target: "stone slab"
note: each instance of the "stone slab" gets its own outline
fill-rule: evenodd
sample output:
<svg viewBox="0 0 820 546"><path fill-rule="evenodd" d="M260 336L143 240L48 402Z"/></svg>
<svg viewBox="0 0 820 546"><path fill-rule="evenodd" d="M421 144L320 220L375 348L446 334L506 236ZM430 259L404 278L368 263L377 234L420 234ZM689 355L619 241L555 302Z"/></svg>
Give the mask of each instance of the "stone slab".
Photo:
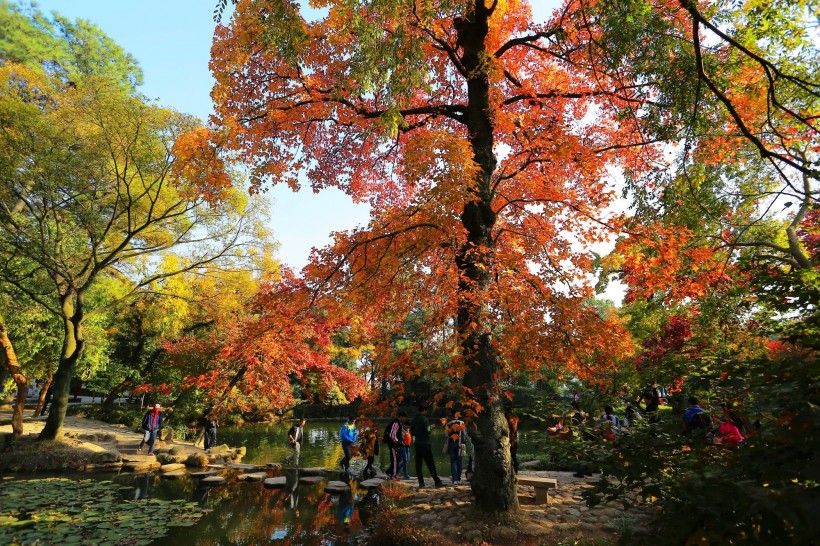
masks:
<svg viewBox="0 0 820 546"><path fill-rule="evenodd" d="M237 476L237 481L245 481L256 482L264 480L268 478L267 472L255 472L253 473L248 473Z"/></svg>
<svg viewBox="0 0 820 546"><path fill-rule="evenodd" d="M379 478L372 478L370 479L361 481L358 485L363 488L368 489L372 489L380 487L384 480Z"/></svg>
<svg viewBox="0 0 820 546"><path fill-rule="evenodd" d="M300 484L310 485L314 485L319 484L325 481L325 478L322 476L302 476L299 480Z"/></svg>
<svg viewBox="0 0 820 546"><path fill-rule="evenodd" d="M331 481L326 484L325 488L325 492L333 494L338 493L344 493L349 491L350 487L347 483L340 481Z"/></svg>
<svg viewBox="0 0 820 546"><path fill-rule="evenodd" d="M300 475L305 476L323 476L328 471L324 468L314 467L309 467L307 468L303 468L299 469Z"/></svg>
<svg viewBox="0 0 820 546"><path fill-rule="evenodd" d="M283 477L277 477L265 479L263 483L265 487L270 488L282 488L286 486L286 478L282 476Z"/></svg>
<svg viewBox="0 0 820 546"><path fill-rule="evenodd" d="M218 475L218 471L214 470L210 470L212 471L208 471L194 472L190 474L192 478L199 479L206 478L212 476Z"/></svg>
<svg viewBox="0 0 820 546"><path fill-rule="evenodd" d="M226 483L226 478L219 476L208 476L210 477L203 478L200 483L207 485L221 485Z"/></svg>
<svg viewBox="0 0 820 546"><path fill-rule="evenodd" d="M160 472L163 473L173 472L183 470L186 468L186 464L174 463L165 464L160 467Z"/></svg>

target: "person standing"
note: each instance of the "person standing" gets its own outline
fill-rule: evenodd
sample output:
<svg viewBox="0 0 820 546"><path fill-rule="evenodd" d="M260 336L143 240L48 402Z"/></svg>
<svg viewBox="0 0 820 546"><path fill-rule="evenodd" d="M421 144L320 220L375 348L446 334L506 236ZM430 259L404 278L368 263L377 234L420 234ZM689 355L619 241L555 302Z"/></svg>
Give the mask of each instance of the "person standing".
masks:
<svg viewBox="0 0 820 546"><path fill-rule="evenodd" d="M288 430L288 437L292 451L291 456L287 458L297 467L299 466L299 462L302 442L303 438L304 426L306 422L305 418L301 418Z"/></svg>
<svg viewBox="0 0 820 546"><path fill-rule="evenodd" d="M464 439L466 435L466 424L454 415L445 425L445 432L447 444L447 452L450 458L451 476L453 485L461 485L461 478L463 463L463 456L466 450L466 444Z"/></svg>
<svg viewBox="0 0 820 546"><path fill-rule="evenodd" d="M422 465L426 464L436 487L441 487L442 483L437 473L433 457L430 440L430 432L431 426L427 417L428 408L423 405L418 407L418 412L411 421L410 430L415 445L416 459L416 469L419 486L421 488L425 487Z"/></svg>
<svg viewBox="0 0 820 546"><path fill-rule="evenodd" d="M404 423L402 427L402 441L401 452L402 458L399 466L399 470L403 470L403 477L406 479L411 479L408 470L410 455L410 447L412 443L412 436L409 431L409 424Z"/></svg>
<svg viewBox="0 0 820 546"><path fill-rule="evenodd" d="M352 455L351 447L358 439L358 431L355 424L356 418L355 416L350 416L340 429L339 435L344 454L344 456L340 463L342 469L346 472L349 470L350 462Z"/></svg>
<svg viewBox="0 0 820 546"><path fill-rule="evenodd" d="M203 415L204 433L204 448L206 451L211 449L215 445L216 439L216 433L218 425L217 417L214 411L214 404L211 404L205 411Z"/></svg>
<svg viewBox="0 0 820 546"><path fill-rule="evenodd" d="M518 447L518 431L519 417L512 415L508 415L507 419L509 431L510 451L514 473L518 475L519 467L519 463L517 455Z"/></svg>
<svg viewBox="0 0 820 546"><path fill-rule="evenodd" d="M390 450L390 465L386 475L393 480L399 480L398 472L399 462L399 451L403 444L402 426L406 418L406 413L400 410L396 417L390 422L385 430L384 439Z"/></svg>
<svg viewBox="0 0 820 546"><path fill-rule="evenodd" d="M377 431L373 426L366 428L363 432L363 445L362 447L364 456L366 457L367 463L363 471L363 477L372 476L375 472L373 468L375 457L378 453L379 444Z"/></svg>
<svg viewBox="0 0 820 546"><path fill-rule="evenodd" d="M155 403L152 410L147 411L143 417L142 422L143 437L138 448L138 452L141 452L144 445L148 443L148 454L151 455L154 451L154 447L157 437L162 426L162 419L161 406L159 403Z"/></svg>

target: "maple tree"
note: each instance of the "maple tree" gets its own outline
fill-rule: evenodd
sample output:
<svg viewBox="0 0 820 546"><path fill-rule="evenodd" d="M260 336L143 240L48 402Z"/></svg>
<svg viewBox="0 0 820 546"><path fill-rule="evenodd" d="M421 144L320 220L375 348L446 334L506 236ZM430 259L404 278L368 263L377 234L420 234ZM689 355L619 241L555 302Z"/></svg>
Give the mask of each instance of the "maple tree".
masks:
<svg viewBox="0 0 820 546"><path fill-rule="evenodd" d="M280 278L265 278L256 292L243 298L232 298L241 304L212 316L213 323L206 331L185 333L173 341L165 340L164 347L168 364L178 369L182 376L178 384L144 385L144 389L163 391L197 389L220 406L259 415L280 412L297 404L297 393L310 400L325 401L342 393L351 401L365 392L366 382L354 369L337 365L339 355L351 351L333 343L339 332L352 330L350 321L336 321L333 317L338 315L311 306L312 295L305 287L304 281L286 270Z"/></svg>
<svg viewBox="0 0 820 546"><path fill-rule="evenodd" d="M470 482L480 508L490 511L517 511L506 421L503 417L501 381L515 369L537 372L545 366L559 365L583 375L593 373L581 364L599 349L619 339L605 317L584 302L593 294L586 275L593 263L587 245L607 239L606 229L618 226L618 219L606 211L614 196L605 168L617 164L640 172L653 151L629 147L642 139L635 122L621 123L620 112L627 104L643 102L637 91L642 84L605 75L594 79L584 46L594 34L578 17L579 4L569 5L548 24L534 24L525 2L318 2L323 16L310 22L302 17L297 4L284 1L238 2L229 25L217 27L211 65L218 83L212 92L216 105L214 144L250 163L251 178L256 187L272 182L298 187L303 175L315 190L333 185L372 205L373 215L367 228L337 234L334 245L315 254L304 275L317 296L366 308L384 319L376 323L387 330L423 301L428 310L426 335L440 337L449 360L440 372L462 384L460 401L473 424L471 431L477 452L476 478ZM388 358L389 351L376 347L378 358Z"/></svg>

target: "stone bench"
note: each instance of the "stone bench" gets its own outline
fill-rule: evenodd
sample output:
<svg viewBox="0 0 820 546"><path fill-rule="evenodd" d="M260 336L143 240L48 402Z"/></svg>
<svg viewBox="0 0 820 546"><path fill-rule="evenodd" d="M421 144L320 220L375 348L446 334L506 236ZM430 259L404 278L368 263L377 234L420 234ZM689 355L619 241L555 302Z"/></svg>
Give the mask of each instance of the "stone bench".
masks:
<svg viewBox="0 0 820 546"><path fill-rule="evenodd" d="M518 485L531 486L535 488L535 502L538 504L548 504L548 490L551 489L557 488L557 480L552 478L528 477L518 477Z"/></svg>

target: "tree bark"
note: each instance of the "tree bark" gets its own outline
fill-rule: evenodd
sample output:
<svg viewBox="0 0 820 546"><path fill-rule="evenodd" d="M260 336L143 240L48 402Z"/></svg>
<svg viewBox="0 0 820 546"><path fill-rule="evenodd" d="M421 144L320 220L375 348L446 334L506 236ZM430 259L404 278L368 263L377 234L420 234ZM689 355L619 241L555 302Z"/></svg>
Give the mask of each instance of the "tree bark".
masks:
<svg viewBox="0 0 820 546"><path fill-rule="evenodd" d="M46 403L46 398L48 389L52 386L53 380L53 363L48 364L47 380L41 387L38 398L38 403L33 413L33 417L37 417L41 415Z"/></svg>
<svg viewBox="0 0 820 546"><path fill-rule="evenodd" d="M84 342L82 332L82 323L84 316L84 293L69 293L61 297L64 332L63 346L54 381L52 404L44 427L39 436L39 440L59 440L61 436L69 399L71 382L77 363L82 355L84 348Z"/></svg>
<svg viewBox="0 0 820 546"><path fill-rule="evenodd" d="M8 335L7 328L2 318L0 318L0 345L3 349L7 367L14 381L17 388L17 392L12 415L12 430L15 438L20 438L23 433L23 415L28 386L27 378L23 374L12 343Z"/></svg>
<svg viewBox="0 0 820 546"><path fill-rule="evenodd" d="M457 327L466 368L463 382L481 408L469 433L475 445L474 475L470 482L478 509L491 513L516 513L519 508L509 442L509 433L499 397L495 395L497 376L500 366L499 356L494 346L485 293L490 285L495 264L493 230L497 217L492 208L491 180L497 164L494 152L494 127L491 115L489 67L482 61L490 56L485 45L491 13L483 0L477 0L473 5L473 12L453 22L458 34L458 43L463 49L461 61L467 72L467 124L474 161L480 169L470 187L474 199L464 205L461 219L468 237L458 252L456 260L460 276Z"/></svg>

